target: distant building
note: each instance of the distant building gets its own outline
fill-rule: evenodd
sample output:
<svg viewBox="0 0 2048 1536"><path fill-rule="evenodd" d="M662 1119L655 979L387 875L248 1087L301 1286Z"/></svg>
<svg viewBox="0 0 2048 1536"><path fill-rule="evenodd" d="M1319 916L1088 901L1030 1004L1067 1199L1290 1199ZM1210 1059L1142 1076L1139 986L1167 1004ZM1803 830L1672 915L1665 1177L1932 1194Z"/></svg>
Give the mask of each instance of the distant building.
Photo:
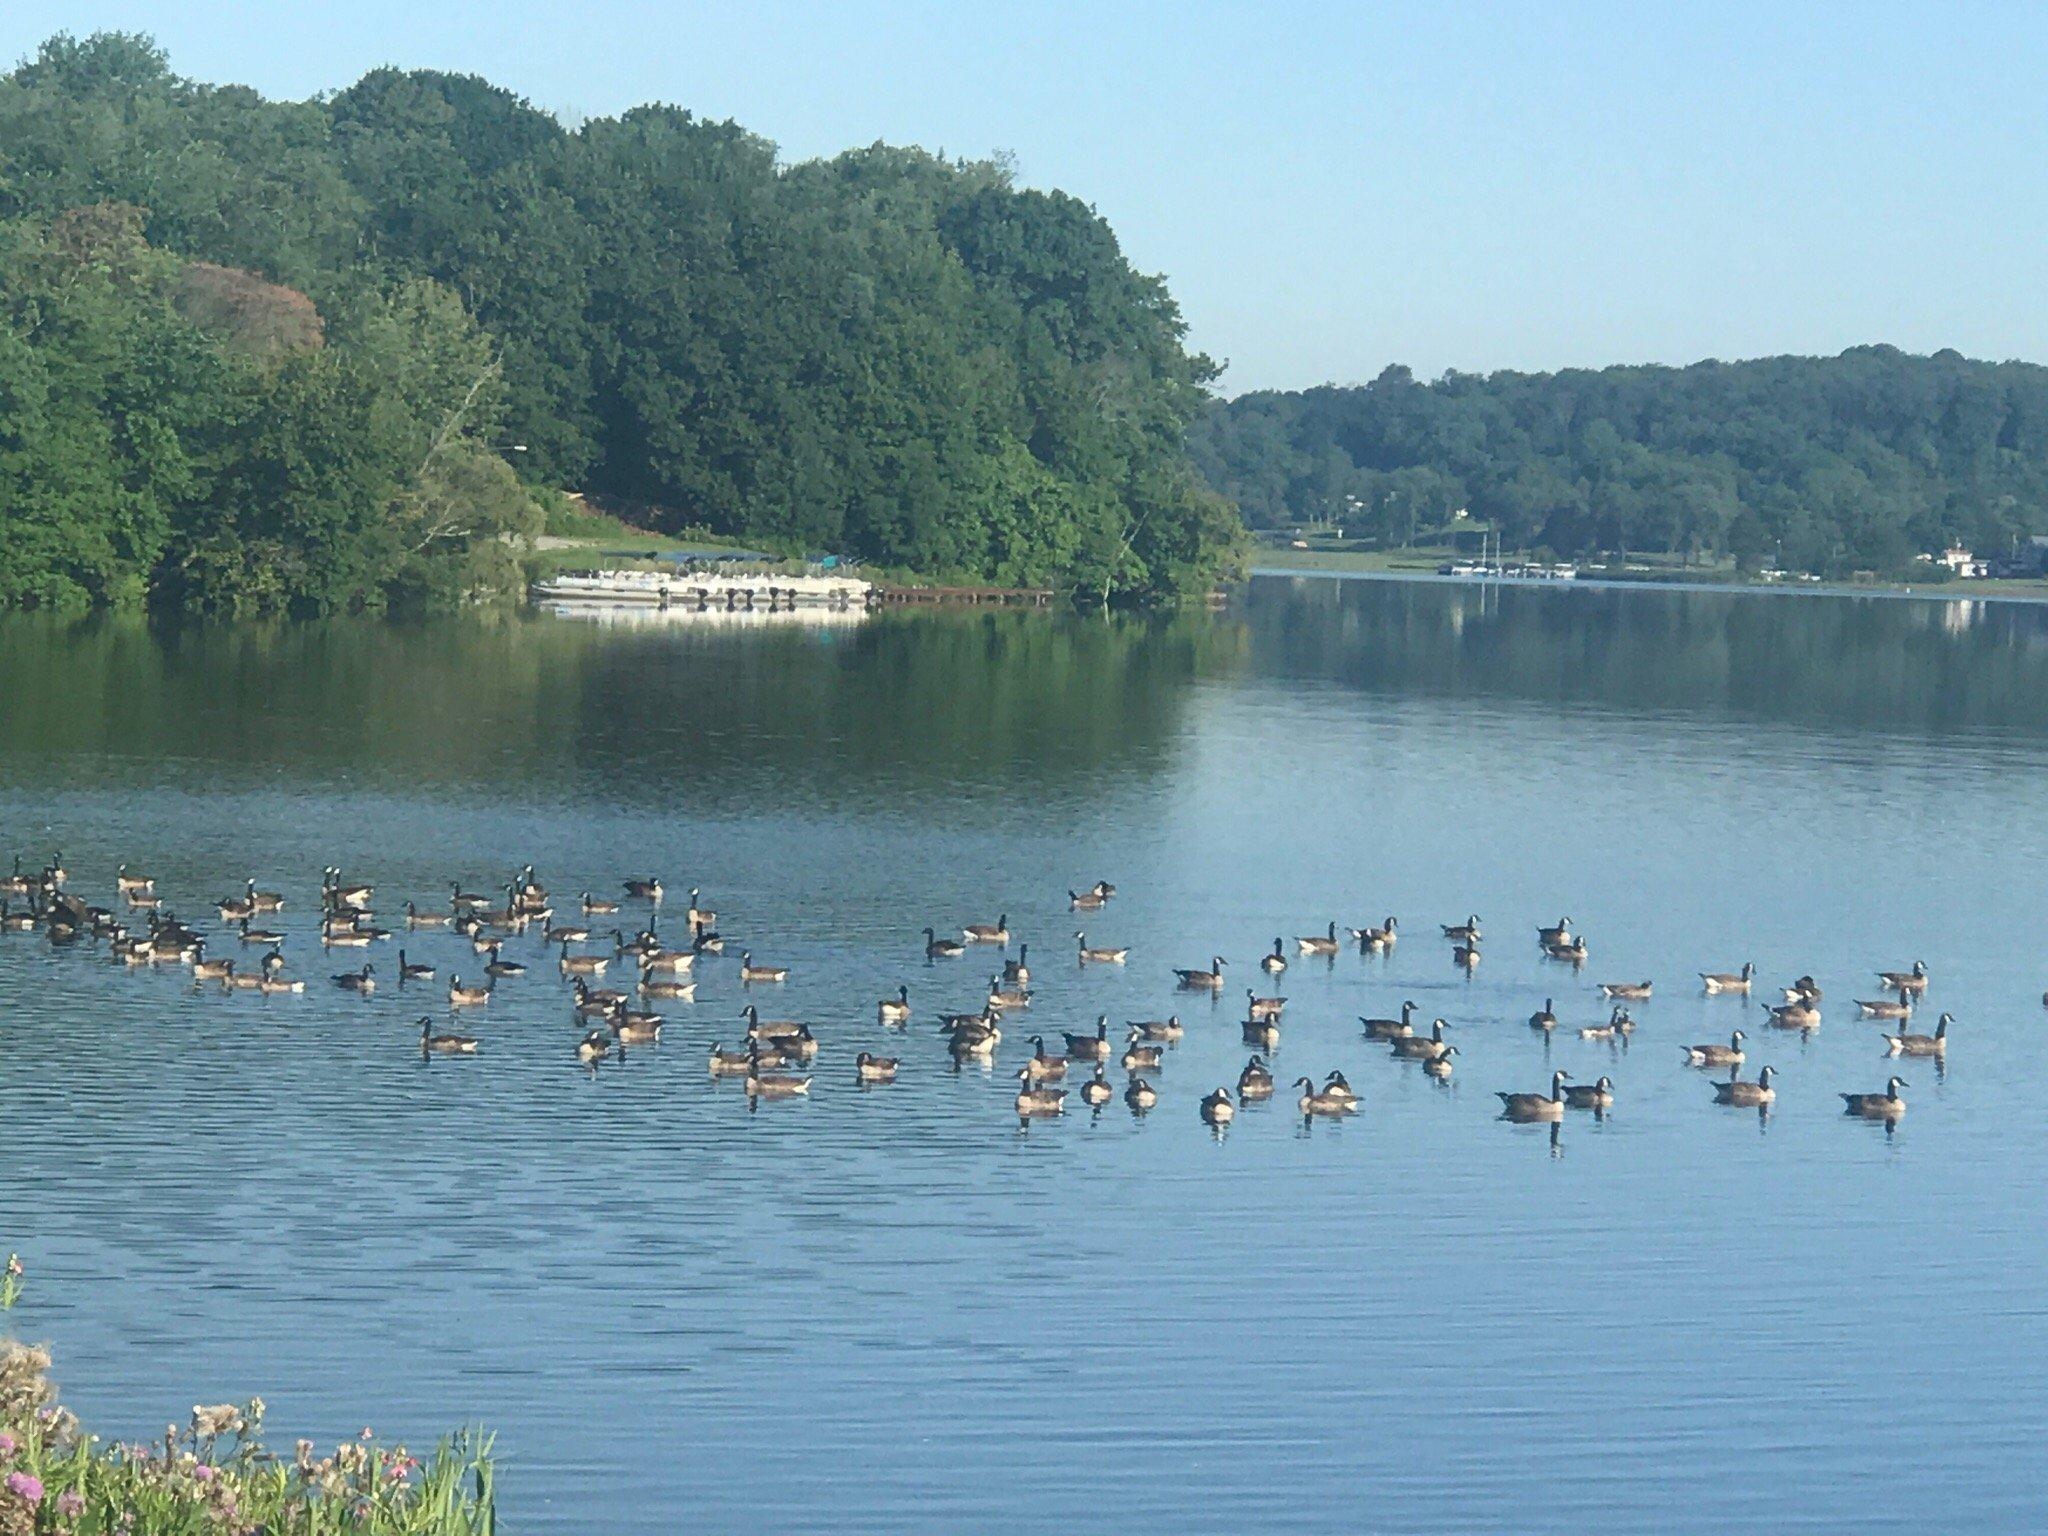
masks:
<svg viewBox="0 0 2048 1536"><path fill-rule="evenodd" d="M1977 559L1969 548L1956 544L1946 548L1938 555L1922 555L1917 558L1921 561L1945 567L1955 578L1982 578L1991 575L1990 561Z"/></svg>
<svg viewBox="0 0 2048 1536"><path fill-rule="evenodd" d="M1996 563L1996 574L2007 577L2028 578L2040 578L2048 575L2048 535L2034 535L2017 541L2010 556Z"/></svg>

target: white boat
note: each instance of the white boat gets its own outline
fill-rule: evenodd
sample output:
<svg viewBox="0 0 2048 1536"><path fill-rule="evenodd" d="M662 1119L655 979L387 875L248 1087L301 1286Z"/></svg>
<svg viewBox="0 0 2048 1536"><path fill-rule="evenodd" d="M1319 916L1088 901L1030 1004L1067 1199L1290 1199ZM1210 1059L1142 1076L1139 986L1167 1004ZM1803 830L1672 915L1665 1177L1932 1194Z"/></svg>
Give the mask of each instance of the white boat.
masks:
<svg viewBox="0 0 2048 1536"><path fill-rule="evenodd" d="M818 606L837 608L865 607L873 592L872 584L852 577L812 573L793 575L770 571L712 571L679 567L673 571L633 570L564 571L533 585L534 598L550 603L650 604L659 607L742 610Z"/></svg>

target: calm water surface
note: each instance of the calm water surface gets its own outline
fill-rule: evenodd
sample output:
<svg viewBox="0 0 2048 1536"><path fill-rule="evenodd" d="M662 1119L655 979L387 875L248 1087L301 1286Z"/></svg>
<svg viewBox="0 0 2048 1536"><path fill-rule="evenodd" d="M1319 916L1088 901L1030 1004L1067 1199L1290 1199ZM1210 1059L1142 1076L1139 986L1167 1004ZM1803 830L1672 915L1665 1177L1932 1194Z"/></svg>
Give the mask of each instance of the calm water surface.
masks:
<svg viewBox="0 0 2048 1536"><path fill-rule="evenodd" d="M0 623L0 852L63 850L77 890L105 900L125 858L195 920L250 875L285 889L303 998L224 997L19 934L0 940L0 1237L33 1267L20 1330L56 1342L66 1397L104 1434L143 1435L204 1401L262 1392L281 1438L377 1430L417 1441L472 1419L498 1430L508 1528L523 1531L1396 1530L2040 1529L2048 1500L2031 1467L2048 1424L2042 1260L2048 893L2048 608L1264 579L1229 613L1155 621L893 614L852 629L632 628L550 619L243 629ZM440 987L386 988L361 1001L325 983L362 957L310 941L319 867L374 880L385 917L532 861L560 899L640 873L703 889L725 932L793 972L763 1010L811 1019L824 1042L813 1100L761 1108L704 1074L705 1047L740 1035L734 961L712 961L660 1046L588 1073L547 955L473 1015L481 1056L423 1063L411 1044ZM1016 1126L1004 1072L952 1071L928 1017L972 1005L995 955L927 966L918 933L1003 914L1029 944L1040 999L1001 1050L1013 1069L1030 1033L1181 1011L1156 1110ZM1302 1125L1287 1093L1212 1136L1195 1103L1243 1065L1237 1008L1271 939L1392 914L1406 936L1392 957L1293 963L1280 1075L1344 1068L1365 1102L1353 1121ZM1843 1120L1836 1092L1880 1089L1890 1068L1850 1000L1918 956L1957 1023L1948 1071L1915 1061L1898 1133ZM1755 1003L1702 999L1686 980L1753 959L1769 983L1812 970L1828 992L1817 1036L1766 1038ZM1718 1109L1677 1048L1742 1025L1781 1079L1773 1118ZM1354 1019L1407 998L1450 1020L1464 1055L1445 1086L1361 1042ZM1552 1065L1617 1083L1617 1109L1549 1131L1500 1124L1493 1090L1544 1088ZM1122 888L1089 940L1132 948L1127 967L1079 969L1063 892L1103 876ZM1570 1034L1604 1014L1595 982L1655 978L1625 1053ZM1531 930L1566 913L1590 936L1581 974L1540 960ZM1477 975L1455 974L1434 925L1479 912L1489 936ZM1174 995L1170 967L1236 960L1223 1002ZM850 1058L864 1047L905 1059L895 1087L857 1091ZM921 1017L904 1035L877 1027L873 1000L906 981ZM475 971L466 942L420 935L410 956ZM1567 1025L1547 1046L1522 1021L1548 995Z"/></svg>

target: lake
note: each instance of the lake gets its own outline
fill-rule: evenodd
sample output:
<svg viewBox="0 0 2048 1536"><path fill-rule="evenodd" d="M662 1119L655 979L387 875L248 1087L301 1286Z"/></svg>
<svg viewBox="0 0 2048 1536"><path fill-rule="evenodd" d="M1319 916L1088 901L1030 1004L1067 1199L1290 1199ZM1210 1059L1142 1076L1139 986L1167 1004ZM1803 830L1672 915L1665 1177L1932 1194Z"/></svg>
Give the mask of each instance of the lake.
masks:
<svg viewBox="0 0 2048 1536"><path fill-rule="evenodd" d="M2048 896L2048 607L1265 577L1224 612L1159 618L888 612L856 626L601 625L534 615L427 623L153 627L131 619L0 621L0 855L64 853L74 891L105 902L124 859L194 921L251 877L282 890L299 997L228 995L27 934L0 937L0 1242L30 1264L20 1332L54 1341L65 1399L105 1436L146 1436L200 1403L262 1393L276 1438L495 1428L508 1531L1394 1530L2040 1529L2048 1506L2033 1460L2048 1426L2042 1257ZM656 1046L586 1071L553 955L531 936L507 948L534 968L462 1020L484 1043L475 1059L421 1059L415 1019L445 1019L441 982L399 988L394 941L369 953L385 985L365 1000L327 982L365 957L314 942L321 866L376 883L380 918L504 880L529 861L562 905L658 873L671 937L695 885L731 942ZM1177 1011L1187 1025L1142 1119L1116 1102L1021 1128L1009 1105L1027 1037ZM1036 1004L1007 1024L996 1070L952 1070L932 1016L977 1006L997 951L927 964L920 932L1004 915L1030 949ZM1363 1101L1355 1117L1303 1123L1288 1089L1213 1134L1196 1103L1239 1073L1244 986L1288 995L1277 1076L1344 1070ZM1955 1014L1949 1064L1906 1063L1908 1113L1894 1132L1844 1118L1837 1092L1881 1090L1894 1067L1852 1001L1919 957L1934 978L1916 1031ZM822 1039L811 1100L760 1105L704 1069L749 999ZM1780 1076L1774 1115L1719 1109L1679 1048L1741 1027ZM1356 1020L1411 998L1462 1047L1444 1085L1362 1040ZM1550 1128L1502 1123L1495 1090L1545 1090L1553 1067L1615 1081L1616 1108ZM1272 941L1392 915L1403 937L1390 956L1296 957L1276 986L1254 963ZM1758 1002L1804 971L1826 990L1811 1038L1765 1030ZM1655 979L1626 1049L1575 1038L1607 1013L1596 982ZM1568 913L1592 949L1581 972L1543 959L1533 929ZM1456 971L1437 929L1476 912L1487 934L1477 971ZM1694 976L1757 964L1757 999L1703 998ZM1174 992L1172 968L1232 961L1220 1000ZM475 973L467 941L419 933L409 956ZM781 988L737 984L740 945L792 972ZM860 1049L903 1058L893 1087L854 1087ZM1120 889L1104 912L1070 915L1065 893L1104 878ZM874 1001L907 983L918 1018L884 1030ZM1129 963L1079 966L1075 930ZM1550 996L1564 1026L1547 1039L1524 1022Z"/></svg>

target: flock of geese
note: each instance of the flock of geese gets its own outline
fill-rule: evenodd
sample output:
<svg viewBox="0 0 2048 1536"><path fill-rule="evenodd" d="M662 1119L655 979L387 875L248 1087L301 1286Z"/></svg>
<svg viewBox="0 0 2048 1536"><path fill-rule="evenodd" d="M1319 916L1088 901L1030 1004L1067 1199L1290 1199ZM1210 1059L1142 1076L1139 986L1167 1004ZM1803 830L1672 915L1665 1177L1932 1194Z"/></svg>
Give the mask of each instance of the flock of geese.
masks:
<svg viewBox="0 0 2048 1536"><path fill-rule="evenodd" d="M500 984L541 968L564 984L581 1033L574 1055L588 1066L660 1040L666 1020L655 1004L695 1002L699 960L726 954L716 917L693 888L681 916L690 938L672 946L656 932L666 892L659 878L625 880L616 898L585 892L559 906L528 866L494 892L467 891L456 881L446 901L426 906L409 899L388 928L373 915L374 888L330 866L321 875L317 940L328 951L396 944L396 966L384 974L373 959L330 975L330 986L367 997L390 980L401 988L439 983L440 967L410 958L407 937L431 931L469 944L480 980L449 973L444 998L451 1016L486 1008ZM165 909L152 878L118 867L110 904L94 905L74 893L61 853L30 873L19 858L0 884L0 932L43 932L53 944L94 943L123 965L185 967L196 985L277 995L304 993L307 981L288 972L277 922L286 897L248 880L241 892L212 902L219 925L203 932ZM1091 1032L1062 1033L1058 1050L1039 1032L1021 1037L1033 1050L1017 1067L1013 1108L1022 1122L1064 1114L1070 1089L1097 1111L1118 1095L1139 1114L1159 1102L1155 1078L1186 1028L1177 1014L1125 1023L1119 1045L1104 1014ZM953 1063L991 1065L1033 1000L1028 943L1016 947L1007 914L948 932L924 928L924 960L932 967L990 949L1004 957L976 1006L934 1019ZM750 1103L808 1095L820 1043L807 1020L766 1018L749 1002L734 1046L714 1040L706 1058L711 1075L740 1079ZM1286 998L1247 987L1242 1040L1254 1049L1234 1085L1219 1085L1198 1101L1201 1120L1220 1129L1245 1105L1273 1099L1281 1086L1268 1061L1279 1048ZM1927 966L1917 960L1907 970L1877 971L1879 997L1855 1000L1862 1017L1897 1025L1882 1035L1888 1055L1945 1062L1951 1016L1943 1012L1931 1034L1910 1029L1930 986ZM1403 1002L1398 1017L1360 1018L1364 1038L1441 1082L1451 1079L1459 1052L1442 1017L1420 1028L1415 1002ZM1744 1079L1750 1041L1739 1026L1726 1039L1682 1046L1684 1065L1729 1072L1711 1085L1714 1103L1770 1113L1778 1094L1772 1065ZM1502 1119L1522 1123L1560 1122L1569 1109L1603 1114L1616 1103L1612 1078L1579 1084L1560 1068L1545 1091L1499 1092ZM1332 957L1347 948L1386 955L1400 941L1397 920L1389 915L1379 925L1297 936L1291 957ZM1804 974L1763 1005L1763 1027L1807 1036L1821 1024L1821 988ZM1626 1004L1651 998L1652 980L1600 983L1609 1017L1577 1028L1580 1040L1626 1043L1637 1027ZM1341 1070L1293 1080L1296 1109L1309 1118L1354 1115L1361 1101ZM1881 1091L1841 1092L1845 1115L1893 1126L1906 1111L1905 1080L1894 1074ZM1579 968L1587 961L1587 942L1568 917L1535 930L1543 956ZM439 1027L431 1014L418 1018L418 1049L427 1057L475 1055L480 1037ZM1438 925L1454 965L1468 973L1481 962L1481 919ZM1173 972L1179 989L1220 1000L1229 985L1222 955ZM1748 999L1757 980L1754 965L1697 975L1705 996ZM735 973L741 988L774 987L790 974L740 948ZM853 1079L864 1087L894 1082L900 1059L861 1051L852 1061ZM1129 948L1091 943L1083 927L1072 934L1078 966L1125 966ZM914 1017L907 983L874 1005L879 1025L905 1031ZM1101 880L1066 896L1068 914L1103 913L1118 892ZM1274 978L1290 967L1290 945L1278 936L1257 964ZM1526 1022L1546 1038L1561 1025L1550 997ZM506 954L510 941L538 938L542 957L531 964ZM630 907L643 925L629 938L621 912Z"/></svg>

